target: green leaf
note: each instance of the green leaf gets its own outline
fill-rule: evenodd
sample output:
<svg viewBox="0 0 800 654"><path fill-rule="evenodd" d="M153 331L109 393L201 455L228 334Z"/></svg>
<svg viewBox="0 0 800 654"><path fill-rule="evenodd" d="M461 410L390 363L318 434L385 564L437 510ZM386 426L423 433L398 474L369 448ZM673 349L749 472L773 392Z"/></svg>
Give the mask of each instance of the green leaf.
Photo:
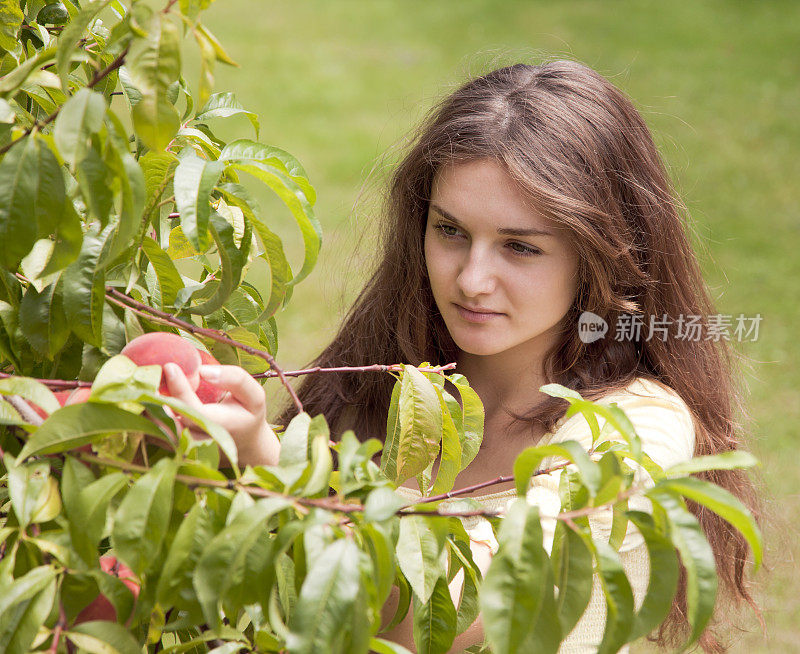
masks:
<svg viewBox="0 0 800 654"><path fill-rule="evenodd" d="M407 503L388 487L380 487L371 491L367 497L364 510L364 520L370 522L383 521L391 518Z"/></svg>
<svg viewBox="0 0 800 654"><path fill-rule="evenodd" d="M168 87L180 78L180 67L179 32L177 26L168 18L163 18L156 12L148 25L147 37L134 39L126 59L131 83L142 95L133 107L132 114L134 126L137 134L150 150L162 151L166 149L180 127L180 119L176 110L167 97Z"/></svg>
<svg viewBox="0 0 800 654"><path fill-rule="evenodd" d="M598 650L598 654L611 654L618 651L627 641L633 626L633 618L634 604L633 593L617 553L609 544L601 540L595 542L589 534L583 533L582 537L593 553L599 573L602 588L606 601L607 612L606 623L602 641Z"/></svg>
<svg viewBox="0 0 800 654"><path fill-rule="evenodd" d="M51 359L65 344L70 332L64 311L60 278L44 288L40 294L32 283L26 291L20 306L20 327L24 335L33 348L42 355Z"/></svg>
<svg viewBox="0 0 800 654"><path fill-rule="evenodd" d="M308 475L301 492L301 496L308 497L326 495L330 487L330 479L333 468L333 462L330 447L330 434L323 415L318 415L312 422L309 434L311 439L310 446L310 464L308 468Z"/></svg>
<svg viewBox="0 0 800 654"><path fill-rule="evenodd" d="M100 221L101 225L108 224L114 198L111 186L111 172L99 152L90 146L76 165L76 175L84 202L88 208L91 216Z"/></svg>
<svg viewBox="0 0 800 654"><path fill-rule="evenodd" d="M483 439L484 423L484 410L483 405L478 395L469 385L465 377L461 375L450 375L449 379L455 384L461 398L462 410L462 427L459 431L460 437L463 432L461 445L462 451L461 470L465 469L473 460L477 454Z"/></svg>
<svg viewBox="0 0 800 654"><path fill-rule="evenodd" d="M53 241L53 248L46 266L38 276L43 277L61 270L73 262L80 255L83 239L82 223L70 199L66 197L64 205L64 210Z"/></svg>
<svg viewBox="0 0 800 654"><path fill-rule="evenodd" d="M242 185L230 183L218 185L218 190L222 193L226 202L239 208L250 222L260 238L264 251L261 256L266 260L270 268L270 294L262 313L254 321L260 323L274 314L285 300L287 296L287 287L292 278L292 272L285 254L282 243L280 238L270 230L260 217L260 211L254 200Z"/></svg>
<svg viewBox="0 0 800 654"><path fill-rule="evenodd" d="M667 477L684 476L711 470L726 470L750 468L759 464L758 460L750 453L738 450L734 450L714 455L699 456L672 466L663 472Z"/></svg>
<svg viewBox="0 0 800 654"><path fill-rule="evenodd" d="M64 634L72 643L83 650L92 654L141 654L141 648L129 631L115 622L105 621L91 621L76 625Z"/></svg>
<svg viewBox="0 0 800 654"><path fill-rule="evenodd" d="M18 46L17 36L23 20L25 16L20 9L18 0L0 0L0 48L9 52L16 50Z"/></svg>
<svg viewBox="0 0 800 654"><path fill-rule="evenodd" d="M542 530L537 506L527 504L525 499L521 498L514 501L509 507L498 534L499 549L493 558L485 576L480 595L480 604L484 631L494 651L511 654L524 651L522 647L534 628L542 605L546 575L545 566L550 566L542 545Z"/></svg>
<svg viewBox="0 0 800 654"><path fill-rule="evenodd" d="M418 654L443 654L448 652L456 635L456 610L452 601L446 579L441 576L437 581L428 602L421 603L417 597L414 598L413 627L413 636Z"/></svg>
<svg viewBox="0 0 800 654"><path fill-rule="evenodd" d="M161 307L170 306L174 303L178 291L184 287L184 282L168 253L161 249L157 242L152 238L145 236L142 241L142 249L152 265L157 277L160 289Z"/></svg>
<svg viewBox="0 0 800 654"><path fill-rule="evenodd" d="M263 498L252 506L239 512L229 525L207 543L193 573L193 584L207 623L213 627L220 621L219 604L232 592L238 593L240 602L244 604L259 601L266 606L274 577L275 559L274 540L267 538L266 523L270 517L292 505L287 498Z"/></svg>
<svg viewBox="0 0 800 654"><path fill-rule="evenodd" d="M370 639L369 646L370 652L374 652L376 654L412 654L409 650L398 644L393 642L373 637Z"/></svg>
<svg viewBox="0 0 800 654"><path fill-rule="evenodd" d="M396 551L399 567L419 600L426 603L433 592L437 580L446 573L443 557L446 534L442 521L431 520L423 516L413 515L400 518L400 527Z"/></svg>
<svg viewBox="0 0 800 654"><path fill-rule="evenodd" d="M265 145L248 139L238 139L225 146L219 157L220 161L237 160L247 160L259 162L273 166L283 171L298 185L309 202L313 205L316 201L316 193L309 181L307 173L301 163L291 154L277 147Z"/></svg>
<svg viewBox="0 0 800 654"><path fill-rule="evenodd" d="M52 568L42 566L32 570L22 577L14 581L10 588L4 588L0 596L0 630L0 650L6 654L25 654L30 651L30 647L40 628L50 613L54 602L56 591L56 582Z"/></svg>
<svg viewBox="0 0 800 654"><path fill-rule="evenodd" d="M208 231L209 217L211 213L210 196L223 170L223 163L200 158L191 151L186 151L175 170L174 183L176 206L180 216L183 233L197 250L205 252L209 243Z"/></svg>
<svg viewBox="0 0 800 654"><path fill-rule="evenodd" d="M754 567L756 571L761 564L763 555L763 545L761 532L751 512L740 500L731 493L718 485L699 479L691 477L685 477L666 480L658 484L657 488L677 493L706 507L727 521L741 533L747 541L754 555Z"/></svg>
<svg viewBox="0 0 800 654"><path fill-rule="evenodd" d="M157 559L169 522L172 508L173 490L176 468L176 461L166 458L157 462L150 470L137 480L125 496L116 512L111 536L113 548L121 560L125 562L137 576L141 576Z"/></svg>
<svg viewBox="0 0 800 654"><path fill-rule="evenodd" d="M220 270L219 279L213 295L206 301L188 308L189 312L198 315L208 315L221 308L239 284L244 266L246 264L248 251L251 241L249 228L246 228L246 238L242 238L242 248L236 248L234 230L233 226L215 211L210 216L210 232L215 242L220 260ZM175 303L179 303L178 298Z"/></svg>
<svg viewBox="0 0 800 654"><path fill-rule="evenodd" d="M60 404L53 393L49 388L40 382L34 379L25 377L10 377L8 378L0 379L0 395L18 395L27 400L40 407L49 415L60 408Z"/></svg>
<svg viewBox="0 0 800 654"><path fill-rule="evenodd" d="M645 495L664 510L670 529L670 535L673 545L678 551L686 572L686 583L687 618L692 629L689 639L681 649L688 649L699 638L712 616L717 597L718 583L714 554L697 519L685 507L682 501L670 492L651 490Z"/></svg>
<svg viewBox="0 0 800 654"><path fill-rule="evenodd" d="M26 464L21 463L21 457L16 461L8 454L4 454L3 459L7 472L8 494L19 524L23 529L32 522L36 522L37 515L49 498L54 489L52 488L49 465L47 462L34 462ZM54 491L57 495L57 484Z"/></svg>
<svg viewBox="0 0 800 654"><path fill-rule="evenodd" d="M246 116L253 126L257 139L259 131L259 123L257 115L250 111L245 110L236 98L234 93L230 92L224 92L211 95L208 100L195 116L195 120L200 121L219 117L223 118L241 114Z"/></svg>
<svg viewBox="0 0 800 654"><path fill-rule="evenodd" d="M65 215L65 202L67 201L63 174L57 158L44 139L30 137L26 147L32 150L32 154L36 159L37 174L35 181L36 186L35 197L35 217L37 228L37 238L46 238L58 232Z"/></svg>
<svg viewBox="0 0 800 654"><path fill-rule="evenodd" d="M637 528L645 541L650 563L650 576L647 592L640 608L635 617L632 630L628 638L631 642L647 635L662 623L671 609L679 578L679 565L676 552L668 537L658 530L651 515L638 511L627 511L628 517Z"/></svg>
<svg viewBox="0 0 800 654"><path fill-rule="evenodd" d="M69 18L69 14L65 6L60 2L54 2L44 6L37 14L36 21L39 25L62 25L68 22Z"/></svg>
<svg viewBox="0 0 800 654"><path fill-rule="evenodd" d="M70 520L69 525L73 544L87 563L96 564L96 547L104 534L107 522L107 513L111 501L123 488L127 487L128 479L124 473L118 472L105 475L79 489L73 501L68 502L65 494L65 509ZM70 469L74 478L76 468L86 469L72 457L66 457L65 470Z"/></svg>
<svg viewBox="0 0 800 654"><path fill-rule="evenodd" d="M102 331L103 309L105 298L105 275L100 263L102 252L113 232L113 226L109 226L99 234L94 229L85 235L79 256L66 270L63 276L63 291L65 312L72 331L84 341L98 347L102 346Z"/></svg>
<svg viewBox="0 0 800 654"><path fill-rule="evenodd" d="M462 454L461 441L450 407L452 405L454 410L459 406L452 397L447 394L452 402L448 403L445 399L445 391L437 388L442 414L442 441L441 446L442 450L440 462L435 481L430 492L431 496L449 492L453 488L457 474L461 471ZM459 409L455 417L463 419Z"/></svg>
<svg viewBox="0 0 800 654"><path fill-rule="evenodd" d="M127 431L140 431L161 438L165 437L151 421L112 405L89 402L66 406L53 413L49 419L31 435L19 455L20 460L29 456L62 452L97 440L97 435Z"/></svg>
<svg viewBox="0 0 800 654"><path fill-rule="evenodd" d="M289 623L290 631L287 638L287 649L294 654L336 651L334 645L340 637L342 628L352 620L353 609L361 587L361 576L359 570L359 562L363 554L350 539L340 539L326 546L311 567L303 583Z"/></svg>
<svg viewBox="0 0 800 654"><path fill-rule="evenodd" d="M37 238L37 225L33 218L37 212L38 165L39 161L37 141L27 136L23 145L16 145L0 162L0 265L10 270L15 270L21 260L30 250Z"/></svg>
<svg viewBox="0 0 800 654"><path fill-rule="evenodd" d="M85 157L89 149L89 138L101 129L107 108L105 100L102 95L84 87L77 91L62 107L55 122L54 133L55 143L62 158L74 167Z"/></svg>
<svg viewBox="0 0 800 654"><path fill-rule="evenodd" d="M257 161L245 161L235 160L228 163L228 168L245 172L257 178L272 190L283 202L289 209L300 229L304 244L305 255L302 268L289 284L294 285L300 282L311 272L317 260L322 241L322 231L319 222L314 215L313 208L302 189L292 178L277 167Z"/></svg>
<svg viewBox="0 0 800 654"><path fill-rule="evenodd" d="M380 470L391 480L398 486L397 459L397 455L399 447L401 429L401 425L399 417L399 403L402 386L402 379L396 382L393 388L387 416L386 436L383 447L380 464Z"/></svg>
<svg viewBox="0 0 800 654"><path fill-rule="evenodd" d="M163 192L171 179L179 160L172 152L157 152L149 151L138 160L144 174L147 212L148 215L160 199Z"/></svg>
<svg viewBox="0 0 800 654"><path fill-rule="evenodd" d="M30 570L23 575L13 580L10 586L5 586L0 597L0 621L19 603L31 599L45 588L56 576L56 569L50 565L43 565Z"/></svg>
<svg viewBox="0 0 800 654"><path fill-rule="evenodd" d="M552 559L555 575L555 582L559 589L556 607L562 634L569 634L585 611L591 597L593 568L591 551L587 548L581 537L563 523L558 522Z"/></svg>
<svg viewBox="0 0 800 654"><path fill-rule="evenodd" d="M60 35L58 41L58 50L56 58L58 72L64 92L68 92L69 86L69 76L72 59L78 48L80 41L83 37L89 25L101 10L108 4L111 0L97 0L85 4L78 14L72 17L70 21Z"/></svg>
<svg viewBox="0 0 800 654"><path fill-rule="evenodd" d="M437 455L442 434L442 414L438 393L430 380L413 366L404 365L404 369L399 401L399 411L400 433L397 449L397 472L396 483L400 483L423 472Z"/></svg>
<svg viewBox="0 0 800 654"><path fill-rule="evenodd" d="M549 457L559 457L572 462L576 465L581 475L582 480L593 496L598 492L601 480L601 470L597 463L591 460L585 449L577 441L563 441L563 442L526 448L514 461L514 472L517 494L521 496L525 495L529 486L531 476L535 473L543 459Z"/></svg>
<svg viewBox="0 0 800 654"><path fill-rule="evenodd" d="M195 503L180 523L163 564L156 591L157 602L164 607L174 605L177 600L181 589L192 586L192 575L195 569L204 549L214 536L211 523L211 517L207 508L199 503Z"/></svg>
<svg viewBox="0 0 800 654"><path fill-rule="evenodd" d="M143 171L139 164L129 151L126 131L112 111L109 116L112 127L109 131L117 137L111 139L107 160L109 168L119 181L121 193L121 207L113 242L102 261L111 263L120 253L131 247L131 242L139 231L146 198L146 185Z"/></svg>

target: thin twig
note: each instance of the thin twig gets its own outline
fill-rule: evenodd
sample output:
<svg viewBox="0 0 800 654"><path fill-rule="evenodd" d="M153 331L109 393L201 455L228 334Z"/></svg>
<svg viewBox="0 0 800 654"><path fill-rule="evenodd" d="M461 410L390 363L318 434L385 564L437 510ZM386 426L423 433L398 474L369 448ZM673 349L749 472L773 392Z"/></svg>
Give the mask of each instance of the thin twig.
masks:
<svg viewBox="0 0 800 654"><path fill-rule="evenodd" d="M48 651L49 654L55 654L58 652L58 648L64 628L67 626L67 621L64 608L63 603L59 601L59 618L53 630L53 641Z"/></svg>
<svg viewBox="0 0 800 654"><path fill-rule="evenodd" d="M403 368L403 364L372 364L364 366L346 366L325 368L319 366L310 368L291 371L283 371L284 377L296 377L310 374L329 373L356 372L402 372ZM448 370L455 369L456 363L455 362L439 366L421 367L417 369L421 372L427 372L438 373ZM269 371L262 373L257 373L252 375L255 379L264 378L272 378L278 376L276 372Z"/></svg>
<svg viewBox="0 0 800 654"><path fill-rule="evenodd" d="M53 389L68 390L83 387L91 387L92 383L84 381L74 380L46 379L44 378L30 378ZM0 379L16 377L19 376L10 373L0 372Z"/></svg>

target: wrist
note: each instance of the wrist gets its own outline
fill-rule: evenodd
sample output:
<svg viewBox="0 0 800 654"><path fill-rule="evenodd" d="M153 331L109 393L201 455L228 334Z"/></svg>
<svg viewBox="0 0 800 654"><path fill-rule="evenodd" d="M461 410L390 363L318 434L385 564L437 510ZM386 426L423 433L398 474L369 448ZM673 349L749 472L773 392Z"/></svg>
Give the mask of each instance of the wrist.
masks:
<svg viewBox="0 0 800 654"><path fill-rule="evenodd" d="M239 448L239 459L240 465L263 466L277 465L279 460L280 452L280 442L271 427L264 421L259 428L254 438L248 443L248 447Z"/></svg>

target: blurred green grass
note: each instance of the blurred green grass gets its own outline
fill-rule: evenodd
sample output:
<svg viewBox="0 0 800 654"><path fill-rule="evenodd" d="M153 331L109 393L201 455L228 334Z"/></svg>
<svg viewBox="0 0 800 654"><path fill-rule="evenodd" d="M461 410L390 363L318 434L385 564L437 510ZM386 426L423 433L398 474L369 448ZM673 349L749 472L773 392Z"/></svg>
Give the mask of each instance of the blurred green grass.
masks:
<svg viewBox="0 0 800 654"><path fill-rule="evenodd" d="M261 114L261 141L286 149L302 160L318 193L317 213L326 234L318 269L298 287L288 308L278 316L280 339L279 359L286 368L299 367L312 358L335 332L343 310L356 294L369 258L369 237L356 252L361 234L369 235L376 205L376 192L393 156L383 156L403 138L435 100L469 75L518 60L535 63L546 57L575 58L597 69L631 96L651 128L671 174L691 212L695 242L721 314L763 315L758 341L739 344L752 421L748 426L748 445L760 458L770 521L766 529L769 573L758 592L769 630L765 640L751 614L745 614L745 634L731 650L736 652L799 651L800 578L793 561L800 556L797 523L800 513L797 430L800 423L800 372L790 358L799 353L794 335L799 324L797 280L800 275L800 208L796 189L800 173L800 57L800 4L793 2L604 2L372 1L217 0L204 19L241 68L217 67L217 89L234 90L244 106ZM298 235L277 203L268 203L296 265L301 250ZM249 136L245 119L221 130ZM361 189L367 201L352 209Z"/></svg>

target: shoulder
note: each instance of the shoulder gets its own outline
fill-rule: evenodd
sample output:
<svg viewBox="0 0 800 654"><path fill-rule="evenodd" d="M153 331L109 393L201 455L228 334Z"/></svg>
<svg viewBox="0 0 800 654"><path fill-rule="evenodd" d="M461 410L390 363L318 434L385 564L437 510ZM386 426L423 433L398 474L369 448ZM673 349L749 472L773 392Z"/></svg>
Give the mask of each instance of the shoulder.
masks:
<svg viewBox="0 0 800 654"><path fill-rule="evenodd" d="M623 389L607 394L598 403L606 405L616 404L629 418L642 441L643 448L658 465L666 467L693 457L695 446L695 426L692 412L677 392L663 383L640 377ZM591 433L584 417L579 413L565 420L560 420L548 441L577 440L588 447L591 443ZM599 418L600 426L604 425L604 420Z"/></svg>

